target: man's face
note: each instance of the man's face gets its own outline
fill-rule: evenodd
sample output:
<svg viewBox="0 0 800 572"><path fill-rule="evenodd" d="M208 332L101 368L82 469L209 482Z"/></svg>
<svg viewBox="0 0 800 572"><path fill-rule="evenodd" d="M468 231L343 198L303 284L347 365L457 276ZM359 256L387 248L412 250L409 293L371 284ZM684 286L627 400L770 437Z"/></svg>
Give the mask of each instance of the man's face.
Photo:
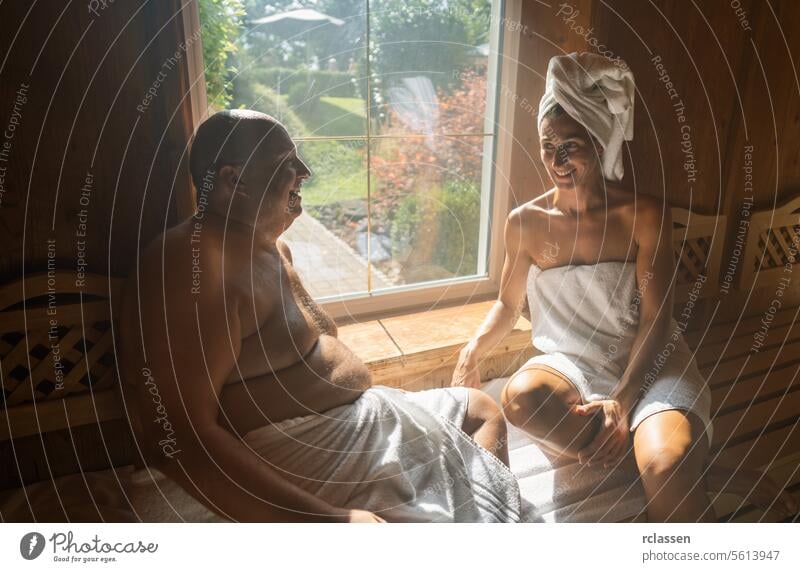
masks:
<svg viewBox="0 0 800 572"><path fill-rule="evenodd" d="M242 179L246 186L246 194L258 204L258 218L275 226L280 225L280 231L285 230L302 212L301 184L312 172L298 156L296 146L287 133L283 132L276 136L275 141L248 165L245 168Z"/></svg>
<svg viewBox="0 0 800 572"><path fill-rule="evenodd" d="M569 189L579 186L589 186L602 180L602 171L599 158L602 149L598 142L592 138L586 128L565 113L555 116L548 116L542 121L540 132L541 159L556 186L563 189Z"/></svg>

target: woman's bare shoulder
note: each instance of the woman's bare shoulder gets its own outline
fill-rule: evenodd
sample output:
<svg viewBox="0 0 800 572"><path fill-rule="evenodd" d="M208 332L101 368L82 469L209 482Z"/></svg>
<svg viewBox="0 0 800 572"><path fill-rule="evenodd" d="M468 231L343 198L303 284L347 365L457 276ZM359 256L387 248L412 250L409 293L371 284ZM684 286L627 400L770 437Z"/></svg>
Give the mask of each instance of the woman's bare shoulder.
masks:
<svg viewBox="0 0 800 572"><path fill-rule="evenodd" d="M663 235L665 231L672 232L672 226L671 211L668 205L658 198L652 197L644 197L637 199L635 206L631 208L632 226L636 241L640 244L645 241L656 240Z"/></svg>
<svg viewBox="0 0 800 572"><path fill-rule="evenodd" d="M630 217L632 222L637 222L637 219L651 222L655 217L660 218L670 213L666 210L664 201L658 198L622 189L617 189L615 193L615 201L616 208L626 216Z"/></svg>
<svg viewBox="0 0 800 572"><path fill-rule="evenodd" d="M536 234L539 229L543 228L547 228L547 220L553 213L544 205L536 204L532 200L519 206L512 210L508 217L508 221L509 225L517 227L519 231L526 235Z"/></svg>
<svg viewBox="0 0 800 572"><path fill-rule="evenodd" d="M658 221L664 221L671 220L671 212L669 206L662 200L656 197L646 196L637 198L634 207L634 214L638 220L646 224L651 224Z"/></svg>
<svg viewBox="0 0 800 572"><path fill-rule="evenodd" d="M542 220L558 212L553 209L552 200L554 191L551 190L524 203L519 206L512 211L512 215L516 213L517 216L527 219Z"/></svg>

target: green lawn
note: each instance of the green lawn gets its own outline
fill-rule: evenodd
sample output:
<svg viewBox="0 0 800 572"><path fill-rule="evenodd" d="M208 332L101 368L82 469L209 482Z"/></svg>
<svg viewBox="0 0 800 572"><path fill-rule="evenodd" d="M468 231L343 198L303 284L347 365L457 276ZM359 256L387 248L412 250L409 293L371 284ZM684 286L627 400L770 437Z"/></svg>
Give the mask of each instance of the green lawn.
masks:
<svg viewBox="0 0 800 572"><path fill-rule="evenodd" d="M339 141L328 140L324 141L305 141L300 144L300 153L314 173L312 177L304 186L303 196L305 204L313 206L353 199L366 199L367 191L365 142L351 140ZM366 129L364 103L362 99L339 97L322 97L313 112L297 111L297 115L305 123L307 136L325 136L364 135Z"/></svg>
<svg viewBox="0 0 800 572"><path fill-rule="evenodd" d="M340 97L322 97L321 100L335 106L339 107L347 112L360 117L366 120L366 112L364 100L360 98Z"/></svg>
<svg viewBox="0 0 800 572"><path fill-rule="evenodd" d="M316 136L347 136L364 135L366 131L366 115L363 100L358 98L334 97L321 97L316 106L311 110L299 109L295 111L301 116L310 134Z"/></svg>
<svg viewBox="0 0 800 572"><path fill-rule="evenodd" d="M326 141L306 141L299 144L300 155L312 170L313 175L303 186L303 202L307 205L321 205L351 199L366 199L367 193L366 171L364 146L361 142L324 140Z"/></svg>

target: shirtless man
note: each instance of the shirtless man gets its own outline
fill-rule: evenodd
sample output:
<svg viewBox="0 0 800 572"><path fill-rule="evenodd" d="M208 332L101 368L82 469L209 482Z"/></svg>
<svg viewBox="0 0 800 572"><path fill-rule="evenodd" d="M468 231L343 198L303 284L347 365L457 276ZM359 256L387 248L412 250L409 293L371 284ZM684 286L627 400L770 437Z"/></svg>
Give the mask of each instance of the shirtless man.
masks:
<svg viewBox="0 0 800 572"><path fill-rule="evenodd" d="M199 198L197 214L167 231L146 248L127 286L121 313L121 369L126 395L134 406L133 427L145 461L168 475L211 510L237 521L298 521L379 522L384 519L370 511L334 506L290 482L241 442L243 436L254 429L291 418L319 414L358 400L371 385L369 370L337 337L336 325L309 296L292 266L292 254L280 236L301 212L301 183L311 175L284 126L265 114L240 110L216 113L199 127L191 150L190 167ZM507 463L504 422L495 403L482 392L471 390L462 427L478 443Z"/></svg>

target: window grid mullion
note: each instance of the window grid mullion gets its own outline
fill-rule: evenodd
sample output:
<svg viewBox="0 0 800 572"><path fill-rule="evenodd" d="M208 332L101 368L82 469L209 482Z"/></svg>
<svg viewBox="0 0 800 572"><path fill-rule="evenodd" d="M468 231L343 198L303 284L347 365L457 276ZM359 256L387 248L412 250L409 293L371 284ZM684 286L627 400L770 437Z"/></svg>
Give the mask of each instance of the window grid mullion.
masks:
<svg viewBox="0 0 800 572"><path fill-rule="evenodd" d="M372 208L371 193L372 182L371 176L371 85L370 44L371 40L370 17L370 0L365 0L366 8L366 21L365 40L366 58L365 62L366 68L366 149L367 207L367 242L366 246L367 258L367 291L370 295L373 293L372 282L372 260L371 251L372 239L371 212Z"/></svg>
<svg viewBox="0 0 800 572"><path fill-rule="evenodd" d="M385 139L423 139L429 135L421 135L413 133L408 134L392 135L354 135L348 136L344 135L324 136L294 137L294 141L311 142L317 141L336 140L347 141L358 140L371 141ZM463 133L434 133L435 136L455 138L485 137L494 136L497 134L484 132L474 133L465 132Z"/></svg>

